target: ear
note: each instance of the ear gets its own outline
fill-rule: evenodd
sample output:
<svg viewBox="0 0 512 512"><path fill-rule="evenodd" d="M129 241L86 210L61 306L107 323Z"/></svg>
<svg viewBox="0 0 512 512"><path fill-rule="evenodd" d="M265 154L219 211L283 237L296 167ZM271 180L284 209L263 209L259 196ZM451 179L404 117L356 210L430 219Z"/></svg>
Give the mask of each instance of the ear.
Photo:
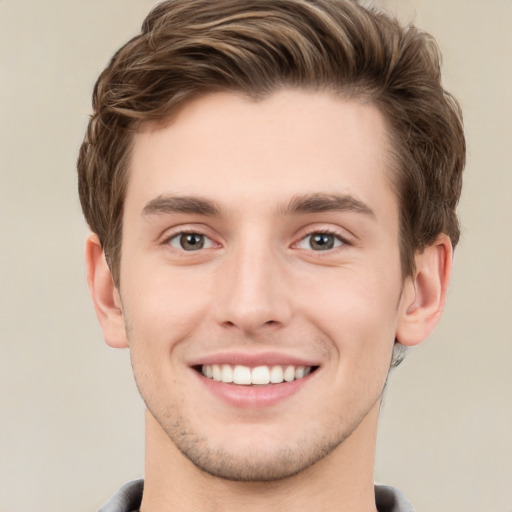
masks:
<svg viewBox="0 0 512 512"><path fill-rule="evenodd" d="M453 250L451 242L448 236L443 234L436 239L435 243L429 246L420 254L416 254L416 268L414 276L407 279L404 285L400 307L400 316L397 329L396 337L399 343L406 346L417 345L426 339L433 331L439 322L445 303L451 274Z"/></svg>
<svg viewBox="0 0 512 512"><path fill-rule="evenodd" d="M115 285L97 234L91 234L86 241L86 249L85 253L88 285L95 309L103 334L105 342L110 346L116 348L124 348L128 347L124 318L120 295Z"/></svg>

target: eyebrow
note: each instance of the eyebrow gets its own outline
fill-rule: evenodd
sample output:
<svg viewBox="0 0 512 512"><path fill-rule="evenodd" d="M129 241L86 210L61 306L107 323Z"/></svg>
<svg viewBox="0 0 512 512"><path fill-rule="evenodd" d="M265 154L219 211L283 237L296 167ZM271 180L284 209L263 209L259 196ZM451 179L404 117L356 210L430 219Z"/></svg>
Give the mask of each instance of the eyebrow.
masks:
<svg viewBox="0 0 512 512"><path fill-rule="evenodd" d="M161 195L150 201L146 204L142 211L142 216L148 216L162 214L171 214L175 213L194 214L217 217L221 216L221 211L215 203L206 199L194 196L165 196Z"/></svg>
<svg viewBox="0 0 512 512"><path fill-rule="evenodd" d="M298 213L310 213L333 212L351 211L364 214L374 218L376 218L374 211L366 204L350 195L340 195L332 194L317 193L294 197L286 207L282 210L281 214L288 215Z"/></svg>
<svg viewBox="0 0 512 512"><path fill-rule="evenodd" d="M342 195L317 193L293 197L289 204L279 209L279 214L284 216L299 213L311 213L351 211L364 214L374 218L376 217L372 209L363 202L350 195ZM195 196L167 196L161 195L147 202L142 211L142 216L149 216L163 214L172 214L176 213L193 214L216 217L222 217L221 210L214 201Z"/></svg>

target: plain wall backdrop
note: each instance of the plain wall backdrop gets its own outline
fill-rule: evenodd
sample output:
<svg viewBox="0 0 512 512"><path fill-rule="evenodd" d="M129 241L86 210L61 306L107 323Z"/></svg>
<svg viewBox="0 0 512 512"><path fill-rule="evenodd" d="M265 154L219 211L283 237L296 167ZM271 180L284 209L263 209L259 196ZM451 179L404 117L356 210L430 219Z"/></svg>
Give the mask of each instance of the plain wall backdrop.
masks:
<svg viewBox="0 0 512 512"><path fill-rule="evenodd" d="M86 289L82 247L87 233L77 199L75 162L90 111L90 98L94 81L113 52L137 31L154 0L0 0L0 512L93 512L122 482L143 475L143 407L133 382L127 352L109 349L103 342ZM461 242L456 252L453 279L445 315L435 334L424 344L409 353L403 365L391 373L382 413L375 480L402 488L420 512L512 512L512 170L511 166L512 0L391 0L381 3L436 36L444 55L445 86L458 97L464 110L468 147L468 161L460 210L463 229Z"/></svg>

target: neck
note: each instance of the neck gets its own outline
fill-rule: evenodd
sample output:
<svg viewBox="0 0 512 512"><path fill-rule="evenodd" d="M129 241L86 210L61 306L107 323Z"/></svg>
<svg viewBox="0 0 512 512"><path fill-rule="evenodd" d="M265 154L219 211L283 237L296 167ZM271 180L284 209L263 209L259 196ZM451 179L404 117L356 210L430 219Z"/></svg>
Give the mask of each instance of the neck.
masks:
<svg viewBox="0 0 512 512"><path fill-rule="evenodd" d="M212 511L232 512L236 511L255 512L276 507L282 512L294 512L299 509L319 511L348 510L355 512L376 512L373 484L373 475L378 414L380 405L378 401L355 431L331 453L310 467L294 476L273 482L235 482L215 477L205 473L190 462L173 444L150 413L146 412L146 468L144 494L140 512L155 512L167 509L179 512Z"/></svg>

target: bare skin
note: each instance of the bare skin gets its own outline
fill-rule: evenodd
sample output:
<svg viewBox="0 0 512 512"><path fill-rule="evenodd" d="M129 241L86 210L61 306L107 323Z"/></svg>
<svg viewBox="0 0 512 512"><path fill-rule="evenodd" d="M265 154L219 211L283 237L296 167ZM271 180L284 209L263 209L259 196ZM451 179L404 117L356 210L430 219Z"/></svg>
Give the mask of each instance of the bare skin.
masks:
<svg viewBox="0 0 512 512"><path fill-rule="evenodd" d="M395 337L407 346L422 342L437 324L445 299L451 265L451 244L444 235L417 257L417 272L404 280L401 273L398 237L398 203L390 179L389 142L384 120L376 108L319 92L283 90L260 102L227 93L206 96L190 102L167 124L147 125L135 136L124 215L120 289L114 287L96 236L90 237L87 248L88 280L106 342L115 347L129 347L136 381L147 408L146 476L142 512L156 512L167 507L180 511L259 511L274 506L285 512L295 510L374 512L373 471L379 404L388 371ZM308 374L298 373L293 381L260 385L220 382L206 373L215 366L222 367L268 368L306 367Z"/></svg>

